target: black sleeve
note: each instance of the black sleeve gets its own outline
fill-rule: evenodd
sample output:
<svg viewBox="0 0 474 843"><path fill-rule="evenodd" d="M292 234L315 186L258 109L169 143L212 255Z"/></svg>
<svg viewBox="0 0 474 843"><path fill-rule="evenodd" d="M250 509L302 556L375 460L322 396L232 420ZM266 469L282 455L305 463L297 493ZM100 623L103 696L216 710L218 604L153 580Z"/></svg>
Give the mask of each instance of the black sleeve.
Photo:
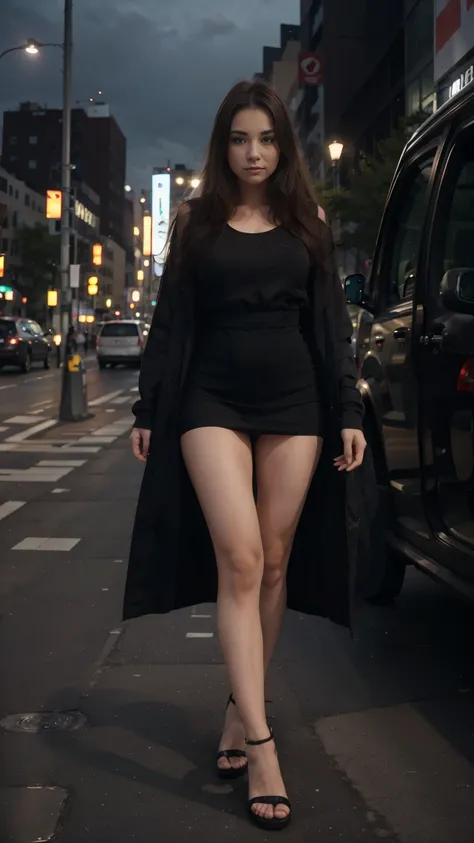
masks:
<svg viewBox="0 0 474 843"><path fill-rule="evenodd" d="M357 370L352 347L353 324L348 312L344 291L338 273L334 243L330 229L326 226L324 249L325 268L329 289L330 314L333 325L333 334L335 342L335 358L336 368L339 384L339 407L341 423L341 429L363 429L364 408L363 401L357 385Z"/></svg>
<svg viewBox="0 0 474 843"><path fill-rule="evenodd" d="M151 325L142 359L139 380L139 397L132 408L135 418L134 427L151 430L153 426L153 416L163 376L169 337L172 323L172 291L173 287L169 271L166 267L162 277Z"/></svg>

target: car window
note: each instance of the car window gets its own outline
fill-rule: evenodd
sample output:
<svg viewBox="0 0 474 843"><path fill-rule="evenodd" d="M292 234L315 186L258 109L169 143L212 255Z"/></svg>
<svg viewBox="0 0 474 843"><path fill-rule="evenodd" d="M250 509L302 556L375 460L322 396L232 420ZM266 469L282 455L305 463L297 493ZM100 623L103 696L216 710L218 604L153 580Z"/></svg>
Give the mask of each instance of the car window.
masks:
<svg viewBox="0 0 474 843"><path fill-rule="evenodd" d="M29 322L23 321L19 321L18 323L18 327L21 333L22 333L27 336L32 336L33 332L32 332L30 327Z"/></svg>
<svg viewBox="0 0 474 843"><path fill-rule="evenodd" d="M474 268L474 130L466 129L457 139L449 157L448 163L440 190L434 224L429 273L431 293L439 298L442 277L449 270L455 268Z"/></svg>
<svg viewBox="0 0 474 843"><path fill-rule="evenodd" d="M0 320L0 337L4 338L14 336L16 332L16 323L12 320Z"/></svg>
<svg viewBox="0 0 474 843"><path fill-rule="evenodd" d="M31 320L28 321L28 326L30 330L34 335L38 336L42 336L44 334L43 333L39 325L35 322Z"/></svg>
<svg viewBox="0 0 474 843"><path fill-rule="evenodd" d="M101 340L103 338L138 337L138 325L131 323L112 323L105 324L100 335Z"/></svg>
<svg viewBox="0 0 474 843"><path fill-rule="evenodd" d="M402 175L395 190L390 207L388 221L388 231L386 238L385 253L382 258L382 278L387 279L388 289L384 298L390 307L413 298L419 254L426 215L429 183L434 159L434 155L417 162L410 167L409 171Z"/></svg>

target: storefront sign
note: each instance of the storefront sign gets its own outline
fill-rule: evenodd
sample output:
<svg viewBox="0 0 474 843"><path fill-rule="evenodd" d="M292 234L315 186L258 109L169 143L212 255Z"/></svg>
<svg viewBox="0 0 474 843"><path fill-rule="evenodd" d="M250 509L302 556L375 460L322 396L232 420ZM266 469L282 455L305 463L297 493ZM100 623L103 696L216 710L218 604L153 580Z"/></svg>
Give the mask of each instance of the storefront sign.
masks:
<svg viewBox="0 0 474 843"><path fill-rule="evenodd" d="M299 56L299 86L310 85L321 85L323 82L323 68L321 55L313 52L301 52Z"/></svg>
<svg viewBox="0 0 474 843"><path fill-rule="evenodd" d="M469 84L474 80L474 65L471 65L457 78L449 85L448 92L448 99L450 99L454 96L458 94Z"/></svg>
<svg viewBox="0 0 474 843"><path fill-rule="evenodd" d="M165 258L164 250L166 245L170 222L171 196L171 177L169 173L161 173L152 175L152 249L155 260L155 270L156 274L161 275L163 265Z"/></svg>

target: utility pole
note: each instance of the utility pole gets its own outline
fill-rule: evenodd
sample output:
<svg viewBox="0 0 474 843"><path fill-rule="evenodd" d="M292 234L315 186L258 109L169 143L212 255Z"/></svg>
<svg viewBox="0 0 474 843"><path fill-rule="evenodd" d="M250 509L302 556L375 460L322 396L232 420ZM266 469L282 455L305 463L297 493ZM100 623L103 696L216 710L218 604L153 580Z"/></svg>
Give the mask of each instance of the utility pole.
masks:
<svg viewBox="0 0 474 843"><path fill-rule="evenodd" d="M70 217L71 211L71 94L73 13L73 0L65 0L64 5L63 75L63 103L62 126L62 177L61 181L62 195L61 240L61 330L64 339L69 325L70 309L70 245L71 223Z"/></svg>

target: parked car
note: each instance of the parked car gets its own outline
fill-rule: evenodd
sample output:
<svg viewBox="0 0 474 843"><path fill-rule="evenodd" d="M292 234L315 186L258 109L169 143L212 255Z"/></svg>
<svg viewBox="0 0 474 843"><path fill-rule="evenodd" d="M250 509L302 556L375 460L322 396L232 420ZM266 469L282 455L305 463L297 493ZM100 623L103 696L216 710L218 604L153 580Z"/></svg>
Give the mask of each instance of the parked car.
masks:
<svg viewBox="0 0 474 843"><path fill-rule="evenodd" d="M46 370L50 367L51 340L43 331L37 322L26 318L6 317L0 317L0 368L7 366L19 367L25 373L29 372L34 363L41 362Z"/></svg>
<svg viewBox="0 0 474 843"><path fill-rule="evenodd" d="M426 121L406 146L391 187L381 225L370 278L354 274L345 280L347 302L359 308L354 345L366 411L365 432L374 454L380 493L380 512L374 526L375 551L359 573L360 586L366 597L391 600L402 588L406 563L411 563L469 600L474 600L474 90L471 84Z"/></svg>
<svg viewBox="0 0 474 843"><path fill-rule="evenodd" d="M117 320L104 323L100 332L97 343L97 357L99 368L104 369L107 365L126 364L140 367L145 341L143 325L136 320Z"/></svg>

